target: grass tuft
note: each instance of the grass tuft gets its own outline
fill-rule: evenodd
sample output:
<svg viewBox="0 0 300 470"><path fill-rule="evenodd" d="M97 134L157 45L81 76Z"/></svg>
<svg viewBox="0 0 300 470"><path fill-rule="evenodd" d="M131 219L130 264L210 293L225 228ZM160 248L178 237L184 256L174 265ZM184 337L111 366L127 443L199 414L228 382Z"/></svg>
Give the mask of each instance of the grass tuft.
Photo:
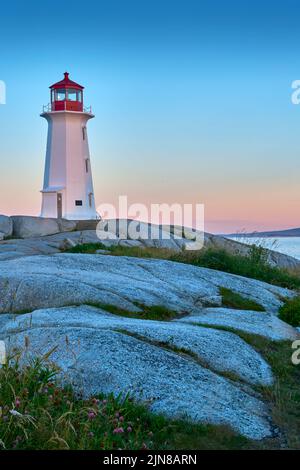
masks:
<svg viewBox="0 0 300 470"><path fill-rule="evenodd" d="M296 297L286 301L284 305L280 307L279 312L279 318L289 324L295 327L299 327L300 325L300 297Z"/></svg>
<svg viewBox="0 0 300 470"><path fill-rule="evenodd" d="M258 303L250 299L246 298L235 292L229 289L223 287L219 289L222 296L222 305L229 308L245 310L258 311L265 311L264 307Z"/></svg>
<svg viewBox="0 0 300 470"><path fill-rule="evenodd" d="M139 311L129 311L113 305L109 304L97 303L93 303L89 302L87 305L98 308L102 309L110 313L121 316L132 318L136 318L149 320L153 320L166 321L181 317L183 315L175 311L171 310L159 305L149 306L144 305L136 302L135 304L139 309Z"/></svg>
<svg viewBox="0 0 300 470"><path fill-rule="evenodd" d="M100 243L88 243L80 244L66 250L64 251L69 253L73 253L94 254L97 250L102 249L107 249L104 244L99 242Z"/></svg>

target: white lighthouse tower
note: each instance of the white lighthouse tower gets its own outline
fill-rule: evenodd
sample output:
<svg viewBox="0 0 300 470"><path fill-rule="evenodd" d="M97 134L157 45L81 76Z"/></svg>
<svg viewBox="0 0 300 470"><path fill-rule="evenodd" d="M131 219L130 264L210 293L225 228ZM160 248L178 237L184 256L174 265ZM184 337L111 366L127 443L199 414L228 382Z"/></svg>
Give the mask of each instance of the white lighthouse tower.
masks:
<svg viewBox="0 0 300 470"><path fill-rule="evenodd" d="M69 75L66 71L63 80L50 86L51 102L41 115L48 121L48 132L44 179L42 194L42 202L41 217L64 218L71 220L82 220L98 218L95 206L92 176L87 133L87 121L95 116L83 106L83 87L69 79Z"/></svg>

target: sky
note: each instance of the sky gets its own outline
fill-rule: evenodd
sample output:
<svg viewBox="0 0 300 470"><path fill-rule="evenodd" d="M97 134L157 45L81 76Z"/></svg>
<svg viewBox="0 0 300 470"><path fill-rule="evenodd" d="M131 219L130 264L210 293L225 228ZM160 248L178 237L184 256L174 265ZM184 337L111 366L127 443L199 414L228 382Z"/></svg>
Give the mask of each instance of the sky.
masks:
<svg viewBox="0 0 300 470"><path fill-rule="evenodd" d="M47 132L47 122L39 116L43 105L49 102L49 85L63 78L63 72L68 71L71 79L85 86L85 105L91 105L96 118L89 122L88 129L96 202L117 204L119 195L127 195L129 203L178 203L205 204L205 231L220 233L299 227L300 199L299 183L300 169L300 106L291 103L292 82L300 78L300 4L296 0L276 1L253 1L131 0L53 2L13 0L0 5L0 79L6 83L6 105L0 105L0 213L39 215Z"/></svg>

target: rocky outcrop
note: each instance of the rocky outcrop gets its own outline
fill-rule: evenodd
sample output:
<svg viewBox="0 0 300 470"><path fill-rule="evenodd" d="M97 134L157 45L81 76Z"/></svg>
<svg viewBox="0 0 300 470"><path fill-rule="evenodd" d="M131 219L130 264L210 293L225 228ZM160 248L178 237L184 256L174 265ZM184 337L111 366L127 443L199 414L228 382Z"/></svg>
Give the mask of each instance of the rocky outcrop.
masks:
<svg viewBox="0 0 300 470"><path fill-rule="evenodd" d="M26 238L41 237L54 234L61 232L68 232L76 229L76 222L63 219L56 219L36 217L26 216L12 216L13 226L13 236L17 238Z"/></svg>
<svg viewBox="0 0 300 470"><path fill-rule="evenodd" d="M247 383L267 386L273 384L273 376L269 366L255 350L239 337L230 332L180 323L180 320L168 321L150 321L113 315L102 309L87 306L69 307L37 310L32 313L25 314L12 319L7 315L7 321L2 324L1 335L8 337L26 331L33 335L40 332L44 329L59 328L63 337L68 328L74 328L122 331L123 334L135 335L142 341L178 351L183 351L187 354L191 353L190 359L198 360L202 364L219 373L232 373ZM6 315L1 315L2 320Z"/></svg>
<svg viewBox="0 0 300 470"><path fill-rule="evenodd" d="M183 418L198 422L228 425L246 437L260 439L274 435L268 408L257 390L257 386L271 386L274 380L271 368L258 352L239 336L240 331L260 335L273 341L299 338L299 332L275 317L282 300L294 295L291 291L255 280L207 269L169 261L97 254L91 255L63 253L51 255L29 256L28 255L1 262L0 279L0 340L4 340L9 353L18 348L23 351L23 361L28 361L31 357L53 351L50 358L61 368L61 380L72 383L76 391L86 396L95 395L99 393L130 394L137 400L147 401L153 411L172 418ZM225 287L264 306L265 312L240 311L223 307L219 287ZM158 321L126 317L132 312L138 314L148 307L157 305L174 310L178 315L171 321ZM64 233L48 237L47 248L42 244L40 250L56 249L65 239ZM114 306L118 315L106 312L107 305ZM28 251L32 240L19 240ZM221 332L220 327L230 330ZM8 247L9 242L1 244Z"/></svg>
<svg viewBox="0 0 300 470"><path fill-rule="evenodd" d="M57 307L74 304L92 303L93 302L110 304L133 311L138 311L136 303L147 305L161 305L182 313L199 308L221 306L222 300L219 290L220 287L225 287L259 303L270 313L276 313L282 304L282 299L293 295L289 290L251 279L181 263L155 259L144 259L120 256L73 254L59 254L52 256L41 256L25 257L1 263L0 278L0 312L15 312L46 307Z"/></svg>
<svg viewBox="0 0 300 470"><path fill-rule="evenodd" d="M257 393L251 389L251 384L259 384L270 385L273 380L271 370L264 360L246 343L231 333L221 332L194 326L183 327L175 322L163 322L143 321L116 317L98 309L83 306L76 308L55 309L38 311L7 321L0 330L0 337L5 339L9 348L23 348L27 336L26 357L47 352L52 348L57 347L51 358L62 370L62 377L72 382L75 388L86 396L104 393L124 394L128 392L138 400L147 401L154 412L162 413L172 418L187 418L194 421L228 425L247 437L258 439L273 435L267 408ZM227 378L225 374L232 372L243 380L239 383ZM194 355L183 354L173 348L184 348ZM161 346L153 341L162 341L166 346Z"/></svg>
<svg viewBox="0 0 300 470"><path fill-rule="evenodd" d="M95 243L99 242L95 231L86 231L82 232L74 231L76 232L59 233L49 236L38 237L22 239L17 239L7 240L0 243L0 261L36 255L44 255L58 253L73 246L84 243Z"/></svg>
<svg viewBox="0 0 300 470"><path fill-rule="evenodd" d="M293 340L294 339L300 338L295 328L294 328L282 321L276 316L270 313L265 312L247 311L220 307L215 308L206 308L193 312L189 315L177 320L178 322L197 325L204 325L218 328L219 327L225 328L261 336L273 341Z"/></svg>
<svg viewBox="0 0 300 470"><path fill-rule="evenodd" d="M13 227L12 220L10 217L4 215L0 215L0 240L2 240L6 238L11 236L13 231Z"/></svg>

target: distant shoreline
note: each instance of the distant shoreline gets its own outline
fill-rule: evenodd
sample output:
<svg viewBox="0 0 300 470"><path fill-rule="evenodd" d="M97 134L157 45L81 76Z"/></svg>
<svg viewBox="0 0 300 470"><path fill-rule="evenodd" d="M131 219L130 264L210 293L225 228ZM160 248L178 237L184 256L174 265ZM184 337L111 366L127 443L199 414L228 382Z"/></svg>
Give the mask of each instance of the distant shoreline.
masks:
<svg viewBox="0 0 300 470"><path fill-rule="evenodd" d="M238 236L225 236L226 238L243 243L249 245L254 244L266 248L270 250L276 251L295 258L300 260L300 236L293 235L285 236L282 235L278 236L262 236L258 233L250 236L247 236L246 234Z"/></svg>
<svg viewBox="0 0 300 470"><path fill-rule="evenodd" d="M275 237L277 238L300 237L300 228L293 228L295 229L290 229L275 231L254 232L248 233L236 233L224 234L220 234L220 236L232 238L232 237L237 238L266 238L270 237L274 238Z"/></svg>

